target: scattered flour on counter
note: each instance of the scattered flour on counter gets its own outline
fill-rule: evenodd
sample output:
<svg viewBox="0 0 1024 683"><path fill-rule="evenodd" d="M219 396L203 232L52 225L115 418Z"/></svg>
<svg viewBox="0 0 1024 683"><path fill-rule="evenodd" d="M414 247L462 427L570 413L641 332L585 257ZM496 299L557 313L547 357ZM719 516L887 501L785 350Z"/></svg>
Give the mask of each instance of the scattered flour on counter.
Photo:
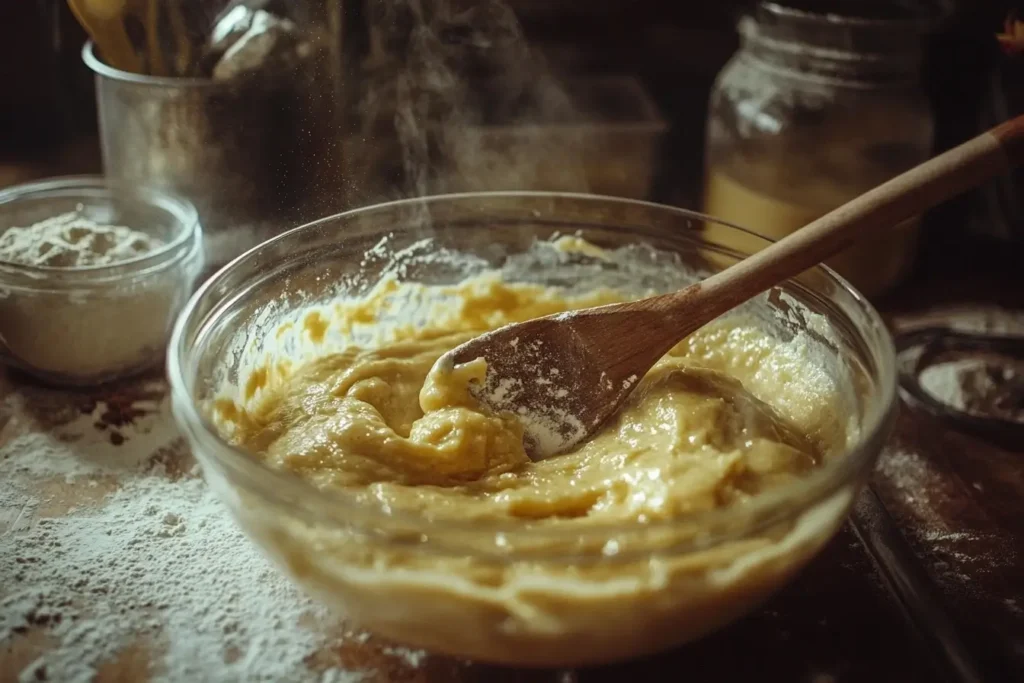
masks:
<svg viewBox="0 0 1024 683"><path fill-rule="evenodd" d="M925 368L919 375L919 381L921 386L931 397L948 406L961 411L965 409L966 403L961 386L961 380L958 365L949 363L940 365L936 365Z"/></svg>
<svg viewBox="0 0 1024 683"><path fill-rule="evenodd" d="M899 491L904 501L914 512L921 523L927 527L938 527L942 525L942 519L934 508L932 497L943 496L945 483L941 477L920 454L890 446L879 458L877 468L882 477Z"/></svg>
<svg viewBox="0 0 1024 683"><path fill-rule="evenodd" d="M362 683L367 680L367 674L364 672L348 672L340 671L336 669L332 669L323 673L320 677L318 683Z"/></svg>
<svg viewBox="0 0 1024 683"><path fill-rule="evenodd" d="M135 473L164 448L182 448L183 442L160 401L151 398L154 393L163 393L164 383L152 382L140 383L139 398L131 402L133 415L129 424L108 424L111 414L119 412L112 407L112 401L97 401L90 411L69 411L64 420L46 429L37 428L15 437L0 450L0 459L6 471L16 474L15 481L29 482L46 478L60 478L69 485L80 478ZM5 407L13 411L24 410L24 397L8 396ZM125 422L124 417L114 422Z"/></svg>
<svg viewBox="0 0 1024 683"><path fill-rule="evenodd" d="M951 542L976 540L977 537L973 534L964 532L947 532L939 530L931 530L924 532L921 536L923 540L930 542Z"/></svg>
<svg viewBox="0 0 1024 683"><path fill-rule="evenodd" d="M897 497L895 510L887 503L899 522L908 515L915 521L899 524L917 550L926 553L931 573L948 590L978 598L993 599L986 587L986 577L998 569L1013 566L1018 560L1013 539L1005 533L981 529L950 529L947 509L954 498L950 489L955 484L944 478L926 457L908 450L891 447L879 458L878 471Z"/></svg>
<svg viewBox="0 0 1024 683"><path fill-rule="evenodd" d="M151 662L150 681L279 681L316 680L325 683L358 683L374 672L310 664L319 648L338 643L324 635L337 621L294 588L242 533L197 472L172 424L166 398L151 415L121 429L125 442L114 446L90 413L49 431L24 433L0 447L0 584L0 648L5 650L31 633L41 633L49 644L35 659L21 662L20 680L93 681L99 668L141 650ZM413 668L426 654L397 647L384 647L379 653ZM78 507L61 507L71 491Z"/></svg>
<svg viewBox="0 0 1024 683"><path fill-rule="evenodd" d="M412 669L417 669L423 666L427 657L426 651L420 650L412 650L407 648L386 646L381 648L381 652L402 661Z"/></svg>

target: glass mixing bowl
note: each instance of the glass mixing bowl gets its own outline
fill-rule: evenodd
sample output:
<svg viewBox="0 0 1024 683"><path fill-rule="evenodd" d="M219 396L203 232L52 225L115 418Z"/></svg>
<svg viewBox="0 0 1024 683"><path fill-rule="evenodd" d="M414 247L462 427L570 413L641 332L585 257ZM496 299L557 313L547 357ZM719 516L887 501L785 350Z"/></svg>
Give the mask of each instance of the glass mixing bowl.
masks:
<svg viewBox="0 0 1024 683"><path fill-rule="evenodd" d="M828 269L817 268L745 305L783 339L798 332L815 340L816 358L843 371L843 390L853 398L840 418L855 426L846 448L804 478L758 495L743 504L656 522L635 521L573 529L451 520L427 522L416 513L358 502L343 490L323 491L294 476L273 470L221 438L208 416L222 382L244 382L244 360L282 317L342 293L361 294L379 280L393 253L419 254L392 272L409 281L438 284L457 282L476 269L519 263L534 243L557 234L578 234L602 248L645 243L658 251L639 250L637 258L664 270L708 274L745 256L703 236L709 218L683 210L635 201L580 195L533 193L485 193L406 200L343 213L294 229L253 249L223 268L196 293L179 319L170 346L168 363L175 414L213 486L251 537L300 585L362 626L390 639L452 655L518 665L559 666L597 664L661 650L699 637L743 615L783 585L821 549L840 527L884 442L894 413L894 350L879 314L853 289ZM599 271L626 284L636 273L615 273L615 264L562 272L557 264L541 263L519 268L523 278L586 289L586 273ZM713 234L750 246L756 236L722 224ZM432 256L444 248L473 256L463 268Z"/></svg>

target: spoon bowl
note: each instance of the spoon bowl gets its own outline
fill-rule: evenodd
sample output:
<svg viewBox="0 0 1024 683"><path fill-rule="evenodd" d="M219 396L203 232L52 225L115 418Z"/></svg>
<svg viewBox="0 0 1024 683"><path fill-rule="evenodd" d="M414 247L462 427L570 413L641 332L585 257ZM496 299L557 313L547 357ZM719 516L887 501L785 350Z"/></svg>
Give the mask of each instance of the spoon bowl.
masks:
<svg viewBox="0 0 1024 683"><path fill-rule="evenodd" d="M636 308L633 304L611 304L604 306L557 314L503 327L468 341L442 356L438 367L459 365L483 357L487 360L488 369L484 385L474 388L474 393L494 410L516 413L523 424L525 450L535 459L565 451L581 441L605 422L628 396L643 374L637 368L649 368L675 344L667 342L675 337L687 322ZM605 335L607 329L629 330L625 335ZM664 340L659 344L647 344L642 340Z"/></svg>

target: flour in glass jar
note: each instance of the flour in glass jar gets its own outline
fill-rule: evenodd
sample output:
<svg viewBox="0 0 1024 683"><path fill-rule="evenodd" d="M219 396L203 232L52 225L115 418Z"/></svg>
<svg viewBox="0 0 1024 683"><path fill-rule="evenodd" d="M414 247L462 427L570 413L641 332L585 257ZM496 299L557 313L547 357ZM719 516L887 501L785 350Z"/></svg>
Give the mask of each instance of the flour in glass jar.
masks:
<svg viewBox="0 0 1024 683"><path fill-rule="evenodd" d="M77 212L70 212L44 220L26 228L10 227L0 235L0 260L32 266L58 267L62 268L110 265L140 257L160 246L161 242L147 234L123 226L99 225Z"/></svg>
<svg viewBox="0 0 1024 683"><path fill-rule="evenodd" d="M140 407L129 424L111 426L102 420L111 408L101 400L89 411L55 425L39 421L25 393L0 386L0 471L0 670L15 673L20 680L91 681L115 671L124 679L158 681L255 681L314 680L347 683L373 679L373 668L385 661L389 669L413 669L425 658L422 652L377 645L365 634L351 633L293 588L245 537L199 476L172 423L166 397ZM344 640L377 650L362 667L348 668L323 653L343 646ZM112 429L118 429L120 439L110 439Z"/></svg>

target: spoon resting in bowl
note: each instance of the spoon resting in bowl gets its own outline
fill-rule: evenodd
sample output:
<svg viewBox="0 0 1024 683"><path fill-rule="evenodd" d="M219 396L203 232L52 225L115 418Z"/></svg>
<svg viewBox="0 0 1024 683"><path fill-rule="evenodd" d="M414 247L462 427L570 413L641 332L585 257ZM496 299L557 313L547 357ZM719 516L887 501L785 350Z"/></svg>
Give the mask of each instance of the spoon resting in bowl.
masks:
<svg viewBox="0 0 1024 683"><path fill-rule="evenodd" d="M484 381L471 386L472 393L491 410L516 414L524 427L524 444L531 459L538 460L562 453L588 438L615 412L650 368L676 344L704 325L760 293L811 268L856 242L920 213L1011 168L1024 161L1024 115L1007 122L884 183L725 270L679 291L630 302L566 312L508 325L471 340L442 355L433 371L441 373L483 357L487 367Z"/></svg>

